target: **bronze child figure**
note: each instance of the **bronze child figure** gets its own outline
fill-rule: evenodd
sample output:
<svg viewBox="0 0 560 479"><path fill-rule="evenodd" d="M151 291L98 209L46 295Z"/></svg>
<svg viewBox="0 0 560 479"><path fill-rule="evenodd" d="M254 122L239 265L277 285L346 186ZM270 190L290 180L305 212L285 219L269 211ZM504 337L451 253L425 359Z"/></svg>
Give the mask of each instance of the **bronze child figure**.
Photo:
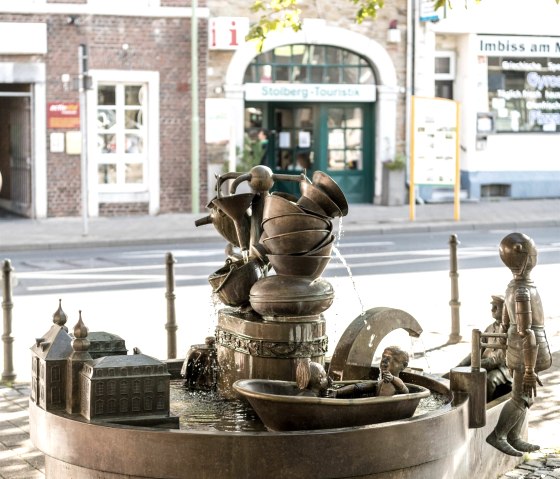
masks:
<svg viewBox="0 0 560 479"><path fill-rule="evenodd" d="M496 427L486 439L489 444L508 455L520 456L525 452L537 451L540 447L522 440L520 436L527 410L532 405L537 393L537 384L542 385L537 373L551 367L552 359L544 328L544 315L540 296L530 277L530 272L537 263L537 252L533 239L521 233L511 233L501 240L499 251L502 262L513 272L513 278L506 288L503 317L503 324L507 331L506 363L513 376L512 395L502 410Z"/></svg>
<svg viewBox="0 0 560 479"><path fill-rule="evenodd" d="M380 364L380 379L377 381L368 381L360 382L342 387L337 389L331 389L327 392L328 397L345 398L357 398L365 395L386 396L391 396L395 394L405 394L409 392L408 388L405 384L399 377L400 373L408 366L409 358L408 353L396 346L391 346L384 349Z"/></svg>

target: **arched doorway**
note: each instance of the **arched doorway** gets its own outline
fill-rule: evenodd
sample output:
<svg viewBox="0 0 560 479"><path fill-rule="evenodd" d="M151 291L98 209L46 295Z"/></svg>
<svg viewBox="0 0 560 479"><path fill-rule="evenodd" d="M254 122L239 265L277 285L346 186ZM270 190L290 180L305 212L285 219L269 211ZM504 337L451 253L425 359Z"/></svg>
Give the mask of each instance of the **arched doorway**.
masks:
<svg viewBox="0 0 560 479"><path fill-rule="evenodd" d="M285 32L268 39L262 52L256 52L253 44L246 44L235 53L228 68L225 86L226 97L230 103L236 130L234 140L238 152L246 143L247 134L252 135L262 126L270 130L270 146L265 162L276 171L293 171L302 166L312 171L318 169L328 172L339 184L351 202L373 202L374 196L380 192L381 162L393 156L395 144L397 91L395 69L386 51L376 42L360 34L334 27L325 27L295 33Z"/></svg>

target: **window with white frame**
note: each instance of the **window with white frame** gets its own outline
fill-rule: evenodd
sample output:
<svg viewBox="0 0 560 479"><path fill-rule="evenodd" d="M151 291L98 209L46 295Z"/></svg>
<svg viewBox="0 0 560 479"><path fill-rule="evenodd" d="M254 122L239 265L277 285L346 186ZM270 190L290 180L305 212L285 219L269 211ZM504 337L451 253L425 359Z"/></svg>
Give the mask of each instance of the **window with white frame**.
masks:
<svg viewBox="0 0 560 479"><path fill-rule="evenodd" d="M97 178L100 191L131 191L145 189L147 181L146 177L148 152L147 123L147 87L146 83L100 82L97 86L97 111L96 136Z"/></svg>

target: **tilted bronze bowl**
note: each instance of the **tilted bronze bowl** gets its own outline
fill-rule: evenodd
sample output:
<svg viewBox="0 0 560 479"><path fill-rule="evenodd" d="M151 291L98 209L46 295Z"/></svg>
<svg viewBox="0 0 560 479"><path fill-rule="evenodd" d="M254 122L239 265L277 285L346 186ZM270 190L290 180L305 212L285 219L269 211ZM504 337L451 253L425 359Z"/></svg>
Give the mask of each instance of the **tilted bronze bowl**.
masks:
<svg viewBox="0 0 560 479"><path fill-rule="evenodd" d="M327 238L320 244L314 249L305 254L305 256L330 256L334 245L335 236L331 234L331 236Z"/></svg>
<svg viewBox="0 0 560 479"><path fill-rule="evenodd" d="M343 192L335 181L327 174L318 170L313 173L312 179L312 183L326 193L329 197L338 207L342 211L342 216L347 216L349 207L347 200Z"/></svg>
<svg viewBox="0 0 560 479"><path fill-rule="evenodd" d="M253 260L246 263L242 260L228 263L224 266L209 276L208 280L213 289L213 293L217 294L220 300L226 305L235 307L249 304L249 297L251 288L262 275L262 270L258 261Z"/></svg>
<svg viewBox="0 0 560 479"><path fill-rule="evenodd" d="M330 255L326 256L312 256L276 255L268 254L267 256L270 263L278 275L291 276L305 276L315 279L321 275L330 261Z"/></svg>
<svg viewBox="0 0 560 479"><path fill-rule="evenodd" d="M331 230L308 230L296 231L268 237L261 241L268 253L273 254L304 254L314 249L320 244L331 234Z"/></svg>
<svg viewBox="0 0 560 479"><path fill-rule="evenodd" d="M299 213L303 212L299 206L294 202L290 201L290 200L278 195L267 195L264 199L263 216L263 220L270 218L284 215L288 214Z"/></svg>
<svg viewBox="0 0 560 479"><path fill-rule="evenodd" d="M319 216L328 218L329 216L319 205L309 198L305 196L301 196L297 201L298 206L305 212Z"/></svg>
<svg viewBox="0 0 560 479"><path fill-rule="evenodd" d="M430 396L430 391L422 386L406 383L410 393L390 396L379 396L349 399L312 397L297 395L301 392L295 382L261 379L237 380L233 385L236 391L247 399L267 428L273 431L288 431L353 427L405 419L413 415L421 399Z"/></svg>
<svg viewBox="0 0 560 479"><path fill-rule="evenodd" d="M302 213L287 214L285 215L269 218L263 221L262 226L267 235L270 237L286 233L297 231L317 229L318 230L332 230L332 223L327 219L308 214L302 212Z"/></svg>
<svg viewBox="0 0 560 479"><path fill-rule="evenodd" d="M262 316L269 317L279 316L288 317L296 317L318 315L330 307L334 299L334 290L330 283L321 278L315 279L304 277L294 277L275 275L262 278L253 285L250 292L250 302L253 309Z"/></svg>
<svg viewBox="0 0 560 479"><path fill-rule="evenodd" d="M300 182L300 189L303 196L308 198L311 200L324 210L329 217L338 217L343 216L342 212L336 204L326 193L316 186L312 184L305 182Z"/></svg>

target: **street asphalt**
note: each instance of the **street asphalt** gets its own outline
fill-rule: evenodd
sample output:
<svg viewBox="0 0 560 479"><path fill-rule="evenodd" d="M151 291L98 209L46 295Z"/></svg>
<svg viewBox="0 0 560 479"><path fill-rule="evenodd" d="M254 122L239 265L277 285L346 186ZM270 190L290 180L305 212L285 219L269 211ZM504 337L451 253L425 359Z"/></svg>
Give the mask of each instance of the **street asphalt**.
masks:
<svg viewBox="0 0 560 479"><path fill-rule="evenodd" d="M9 251L144 244L173 244L219 236L211 226L195 227L194 221L206 215L208 210L197 214L165 214L154 216L106 217L85 219L81 217L40 219L34 220L8 216L0 218L0 253L3 258L9 257ZM409 206L350 205L349 214L341 220L342 231L360 231L373 234L393 232L455 232L479 229L495 229L523 232L524 228L560 226L560 199L506 200L464 201L457 210L453 203L435 203L416 205L413 212ZM529 439L534 443L547 445L543 451L525 455L523 463L502 477L560 479L560 435L557 431L560 424L560 412L557 405L560 394L560 342L553 341L553 366L541 375L544 386L538 390L539 397L530 413ZM0 478L20 479L45 478L44 456L34 448L29 438L29 420L27 412L29 383L17 383L0 385ZM440 357L457 357L452 352L457 345L447 345L439 351ZM532 413L537 419L531 419Z"/></svg>

